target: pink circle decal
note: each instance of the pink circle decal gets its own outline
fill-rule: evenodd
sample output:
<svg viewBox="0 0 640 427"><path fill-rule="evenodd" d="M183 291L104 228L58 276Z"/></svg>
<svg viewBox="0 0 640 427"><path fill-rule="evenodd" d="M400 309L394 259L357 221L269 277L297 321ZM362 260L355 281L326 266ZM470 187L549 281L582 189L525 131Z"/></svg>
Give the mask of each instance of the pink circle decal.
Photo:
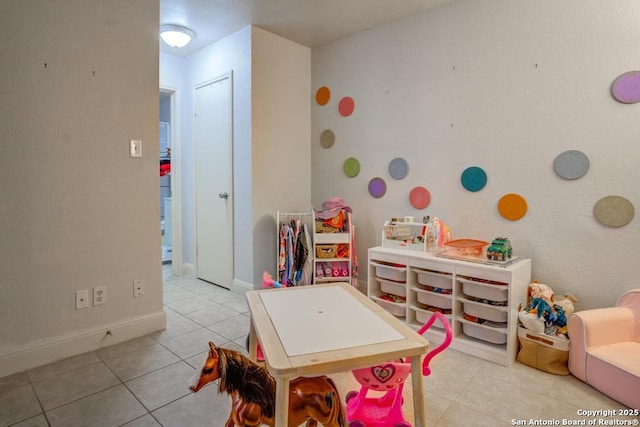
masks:
<svg viewBox="0 0 640 427"><path fill-rule="evenodd" d="M353 112L355 107L355 103L353 99L350 97L345 97L340 100L338 108L340 114L345 117L350 116Z"/></svg>
<svg viewBox="0 0 640 427"><path fill-rule="evenodd" d="M411 191L409 195L409 199L412 206L417 209L424 209L429 205L431 196L428 190L424 187L418 186L419 187L414 187Z"/></svg>

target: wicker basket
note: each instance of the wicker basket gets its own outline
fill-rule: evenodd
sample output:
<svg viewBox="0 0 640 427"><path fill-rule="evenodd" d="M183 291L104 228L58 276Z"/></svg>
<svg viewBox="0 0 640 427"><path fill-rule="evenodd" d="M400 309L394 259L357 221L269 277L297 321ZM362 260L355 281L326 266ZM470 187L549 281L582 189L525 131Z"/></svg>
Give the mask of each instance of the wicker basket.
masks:
<svg viewBox="0 0 640 427"><path fill-rule="evenodd" d="M337 245L317 245L316 248L316 256L319 258L336 258L337 249Z"/></svg>
<svg viewBox="0 0 640 427"><path fill-rule="evenodd" d="M323 221L320 221L316 220L315 223L316 233L336 233L340 231L340 229L326 225Z"/></svg>

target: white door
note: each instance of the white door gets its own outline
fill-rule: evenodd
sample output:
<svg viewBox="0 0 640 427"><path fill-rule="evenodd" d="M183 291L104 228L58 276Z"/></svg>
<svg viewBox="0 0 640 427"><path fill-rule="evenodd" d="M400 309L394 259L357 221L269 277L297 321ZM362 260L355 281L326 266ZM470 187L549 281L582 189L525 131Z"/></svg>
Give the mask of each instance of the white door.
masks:
<svg viewBox="0 0 640 427"><path fill-rule="evenodd" d="M232 182L232 93L231 74L221 77L196 88L194 98L194 136L196 175L196 263L197 277L226 288L230 288L233 276L233 205Z"/></svg>

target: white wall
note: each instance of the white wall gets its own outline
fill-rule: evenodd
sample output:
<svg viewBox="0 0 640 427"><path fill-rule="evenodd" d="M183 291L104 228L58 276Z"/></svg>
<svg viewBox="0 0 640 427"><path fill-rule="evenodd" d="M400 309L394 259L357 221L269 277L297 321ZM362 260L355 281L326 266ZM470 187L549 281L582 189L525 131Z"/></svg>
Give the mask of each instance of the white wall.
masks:
<svg viewBox="0 0 640 427"><path fill-rule="evenodd" d="M1 14L0 89L3 99L0 115L1 146L0 175L2 197L0 201L0 272L0 376L115 343L163 328L166 322L162 306L162 279L160 247L158 173L158 2L150 0L132 3L126 0L102 1L71 0L61 3L42 0L4 3ZM107 304L75 310L75 290L106 286ZM129 159L129 139L143 139L143 159ZM144 279L147 295L133 299L133 279Z"/></svg>
<svg viewBox="0 0 640 427"><path fill-rule="evenodd" d="M605 195L622 195L636 205L640 199L638 133L640 104L624 105L610 97L611 82L623 72L639 69L640 45L640 3L630 0L603 2L595 0L487 1L458 0L415 16L372 29L312 50L312 92L325 85L333 91L329 106L312 106L312 200L318 208L326 198L339 194L353 207L357 248L361 264L366 264L368 247L379 245L381 225L390 216L437 214L452 228L453 237L489 240L502 234L511 238L517 255L532 258L533 279L551 285L558 294L570 292L579 298L578 309L612 305L623 291L639 286L635 267L640 230L638 217L621 229L602 226L593 216L593 205ZM555 175L552 162L564 150L580 150L590 158L590 169L584 178L570 182ZM528 201L528 213L521 221L510 222L497 213L497 201L507 193L518 193ZM488 174L487 186L477 194L465 191L460 183L460 174L469 166L481 166ZM433 200L425 210L416 210L409 204L408 192L416 185L428 187ZM396 182L388 174L388 163L397 156L409 161L409 176ZM370 179L379 176L388 182L385 197L374 200L366 190ZM356 178L347 178L341 170L344 159L353 156L359 159L362 171ZM337 113L337 103L343 95L355 98L355 113L347 119ZM318 141L322 130L333 129L337 140L332 149L323 149ZM361 281L368 270L361 267Z"/></svg>
<svg viewBox="0 0 640 427"><path fill-rule="evenodd" d="M184 262L193 268L195 261L195 228L194 159L192 137L193 91L196 86L231 71L233 75L233 126L234 284L246 289L260 283L262 271L267 269L275 275L276 249L276 211L281 210L310 208L310 105L310 50L259 28L249 26L182 60L172 55L162 54L160 66L160 84L178 88L181 94L182 128L183 226Z"/></svg>
<svg viewBox="0 0 640 427"><path fill-rule="evenodd" d="M276 259L277 237L276 212L311 212L311 177L310 166L311 152L309 140L311 131L310 90L311 82L311 53L310 49L253 26L252 41L252 175L253 229L252 233L254 266L252 283L260 285L262 272L266 270L276 277Z"/></svg>

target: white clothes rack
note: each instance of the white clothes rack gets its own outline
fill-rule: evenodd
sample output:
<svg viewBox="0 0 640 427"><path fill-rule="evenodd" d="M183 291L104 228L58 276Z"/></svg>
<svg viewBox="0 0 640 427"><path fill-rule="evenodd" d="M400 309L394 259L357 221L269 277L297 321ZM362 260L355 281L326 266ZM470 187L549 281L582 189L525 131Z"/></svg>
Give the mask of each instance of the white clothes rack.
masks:
<svg viewBox="0 0 640 427"><path fill-rule="evenodd" d="M277 211L277 229L276 240L277 244L276 253L276 280L288 286L309 285L313 283L313 272L314 251L312 238L313 228L313 214L310 212L285 212ZM292 231L291 226L295 223L299 224L299 229L295 230L295 236L285 244L282 233ZM302 261L295 259L296 255L306 253L306 258ZM299 243L305 248L298 248ZM302 269L296 267L302 265Z"/></svg>

